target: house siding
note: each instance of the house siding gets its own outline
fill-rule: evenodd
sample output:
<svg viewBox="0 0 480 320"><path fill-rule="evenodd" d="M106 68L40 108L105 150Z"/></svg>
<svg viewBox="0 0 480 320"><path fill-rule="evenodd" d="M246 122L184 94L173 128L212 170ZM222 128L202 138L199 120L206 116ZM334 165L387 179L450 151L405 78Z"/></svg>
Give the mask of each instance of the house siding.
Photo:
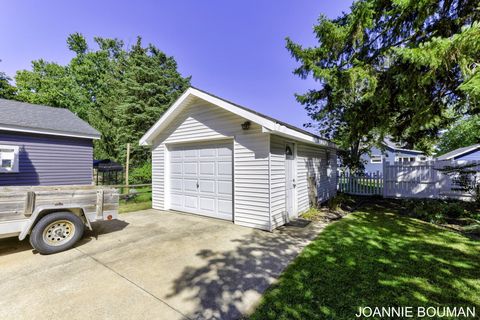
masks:
<svg viewBox="0 0 480 320"><path fill-rule="evenodd" d="M376 147L373 147L370 149L371 155L383 155L383 160L392 164L395 162L395 157L415 157L423 156L425 155L417 152L411 152L403 150L399 150L397 151L387 146L383 151ZM364 161L365 169L365 173L383 173L383 163L371 163L371 158L369 154L363 154L360 158Z"/></svg>
<svg viewBox="0 0 480 320"><path fill-rule="evenodd" d="M301 213L308 210L310 207L308 192L308 179L314 179L317 190L318 201L323 202L336 195L336 159L337 161L335 150L326 151L327 149L304 144L298 144L297 149L297 211Z"/></svg>
<svg viewBox="0 0 480 320"><path fill-rule="evenodd" d="M93 147L92 140L88 139L21 133L16 132L0 131L0 145L8 145L19 146L19 173L0 173L0 186L35 186L42 185L46 186L51 185L88 185L92 184L93 174Z"/></svg>
<svg viewBox="0 0 480 320"><path fill-rule="evenodd" d="M152 152L153 164L153 209L168 209L168 205L165 201L168 181L168 173L165 169L165 165L168 161L168 145L175 143L191 143L195 141L210 141L233 138L234 194L233 200L234 204L234 220L236 224L268 230L270 229L269 194L269 134L262 133L261 126L252 123L249 130L242 130L241 125L246 119L209 104L203 103L189 106L156 138Z"/></svg>
<svg viewBox="0 0 480 320"><path fill-rule="evenodd" d="M323 202L336 194L336 154L335 150L327 150L326 148L313 146L300 143L296 143L297 153L297 176L296 180L297 184L296 188L297 196L297 211L301 213L309 209L310 205L308 195L308 181L309 177L314 177L317 189L318 201ZM285 197L285 146L288 140L272 134L270 143L271 153L271 167L270 171L271 177L271 205L272 227L274 228L284 224L287 220ZM327 153L329 154L330 159L327 163Z"/></svg>
<svg viewBox="0 0 480 320"><path fill-rule="evenodd" d="M270 170L271 192L271 213L272 229L284 224L287 222L286 203L285 204L286 192L285 160L285 154L286 140L278 136L272 135L270 141Z"/></svg>

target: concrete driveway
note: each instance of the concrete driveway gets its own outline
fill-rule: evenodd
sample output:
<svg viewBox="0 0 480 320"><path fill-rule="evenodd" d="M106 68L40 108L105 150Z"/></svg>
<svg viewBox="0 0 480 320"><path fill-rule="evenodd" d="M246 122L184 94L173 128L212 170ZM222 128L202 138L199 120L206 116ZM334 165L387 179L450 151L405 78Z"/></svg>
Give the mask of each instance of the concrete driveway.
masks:
<svg viewBox="0 0 480 320"><path fill-rule="evenodd" d="M238 226L232 223L185 214L152 210L146 210L121 215L119 221L96 223L93 232L87 231L83 241L72 250L49 256L43 256L33 251L27 241L19 242L14 239L0 239L0 319L202 319L206 318L235 319L253 310L261 295L302 248L322 230L323 224L285 227L271 233Z"/></svg>

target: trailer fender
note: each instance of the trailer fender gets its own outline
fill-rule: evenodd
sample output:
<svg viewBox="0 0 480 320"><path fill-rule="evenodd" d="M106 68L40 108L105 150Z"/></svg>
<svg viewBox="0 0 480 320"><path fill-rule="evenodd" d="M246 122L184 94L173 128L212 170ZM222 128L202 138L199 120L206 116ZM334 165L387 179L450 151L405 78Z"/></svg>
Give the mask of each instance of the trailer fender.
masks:
<svg viewBox="0 0 480 320"><path fill-rule="evenodd" d="M70 205L68 206L60 206L40 206L35 209L29 219L29 221L24 227L19 236L20 241L24 240L29 233L41 214L46 211L56 212L61 211L70 211L74 210L79 212L79 214L85 218L86 224L90 231L92 228L89 219L85 215L85 211L83 207Z"/></svg>

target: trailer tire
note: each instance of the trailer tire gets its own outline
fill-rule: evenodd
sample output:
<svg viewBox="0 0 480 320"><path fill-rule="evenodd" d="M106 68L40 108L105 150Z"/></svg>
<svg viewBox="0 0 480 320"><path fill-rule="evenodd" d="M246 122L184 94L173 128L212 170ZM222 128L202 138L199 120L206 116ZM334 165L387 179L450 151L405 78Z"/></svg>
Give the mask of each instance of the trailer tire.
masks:
<svg viewBox="0 0 480 320"><path fill-rule="evenodd" d="M70 248L83 236L84 228L84 224L81 218L70 212L54 212L42 217L35 225L30 235L30 245L42 254L51 254L63 251Z"/></svg>

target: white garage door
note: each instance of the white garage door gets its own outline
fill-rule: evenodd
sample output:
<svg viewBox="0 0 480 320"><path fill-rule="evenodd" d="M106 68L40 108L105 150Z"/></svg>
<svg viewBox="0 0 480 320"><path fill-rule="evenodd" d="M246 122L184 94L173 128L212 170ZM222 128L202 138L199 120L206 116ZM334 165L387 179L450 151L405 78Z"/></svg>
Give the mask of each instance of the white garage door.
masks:
<svg viewBox="0 0 480 320"><path fill-rule="evenodd" d="M217 143L207 145L203 144L192 146L177 146L170 149L170 195L171 209L209 216L229 220L233 220L232 185L232 143Z"/></svg>

